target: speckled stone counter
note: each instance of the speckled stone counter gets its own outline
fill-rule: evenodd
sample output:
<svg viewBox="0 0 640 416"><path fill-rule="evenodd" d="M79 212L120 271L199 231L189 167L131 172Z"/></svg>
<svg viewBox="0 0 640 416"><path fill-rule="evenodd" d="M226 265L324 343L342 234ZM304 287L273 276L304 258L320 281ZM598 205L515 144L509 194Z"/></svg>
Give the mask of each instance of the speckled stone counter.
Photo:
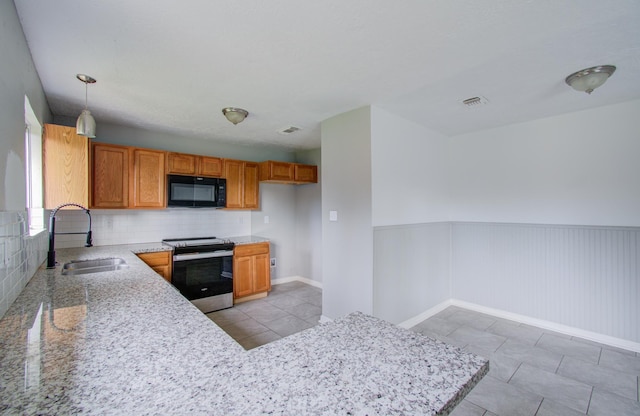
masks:
<svg viewBox="0 0 640 416"><path fill-rule="evenodd" d="M167 250L159 244L60 249L57 254L60 263L75 259L123 257L129 265L129 269L76 276L62 276L59 270L39 270L0 322L0 414L190 414L201 415L304 414L380 415L395 414L446 414L488 370L488 362L484 359L360 313L355 313L247 352L132 253Z"/></svg>
<svg viewBox="0 0 640 416"><path fill-rule="evenodd" d="M242 236L228 237L226 238L233 242L237 245L249 244L253 244L265 242L269 242L269 239L262 237L253 235L250 235L246 236Z"/></svg>

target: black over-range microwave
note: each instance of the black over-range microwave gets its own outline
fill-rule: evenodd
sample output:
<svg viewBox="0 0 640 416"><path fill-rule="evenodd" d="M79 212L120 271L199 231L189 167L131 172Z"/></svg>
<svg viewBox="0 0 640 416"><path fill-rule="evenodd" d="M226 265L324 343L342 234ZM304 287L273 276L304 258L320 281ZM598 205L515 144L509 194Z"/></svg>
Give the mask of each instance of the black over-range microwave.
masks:
<svg viewBox="0 0 640 416"><path fill-rule="evenodd" d="M181 207L224 208L226 205L226 179L176 175L167 175L167 207Z"/></svg>

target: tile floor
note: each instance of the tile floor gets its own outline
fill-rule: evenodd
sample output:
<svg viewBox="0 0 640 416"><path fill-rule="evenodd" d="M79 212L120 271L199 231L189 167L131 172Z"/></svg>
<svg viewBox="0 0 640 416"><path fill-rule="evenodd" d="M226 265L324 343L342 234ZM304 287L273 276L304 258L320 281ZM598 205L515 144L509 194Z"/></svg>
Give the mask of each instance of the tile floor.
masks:
<svg viewBox="0 0 640 416"><path fill-rule="evenodd" d="M549 331L456 307L450 307L412 328L413 330L489 358L491 370L454 411L451 416L517 416L521 415L550 416L593 415L640 416L640 354ZM248 350L313 326L318 323L321 313L321 290L300 282L292 282L274 286L268 298L240 304L232 308L207 315Z"/></svg>
<svg viewBox="0 0 640 416"><path fill-rule="evenodd" d="M229 309L214 312L206 315L211 319L247 350L276 340L314 326L318 323L321 315L322 295L322 290L301 282L296 281L272 286L272 290L268 297L239 304Z"/></svg>
<svg viewBox="0 0 640 416"><path fill-rule="evenodd" d="M601 415L614 416L631 415L640 416L640 354L549 331L456 307L449 307L411 329L486 357L490 358L490 371L453 412L451 416L504 416L531 415L542 416Z"/></svg>

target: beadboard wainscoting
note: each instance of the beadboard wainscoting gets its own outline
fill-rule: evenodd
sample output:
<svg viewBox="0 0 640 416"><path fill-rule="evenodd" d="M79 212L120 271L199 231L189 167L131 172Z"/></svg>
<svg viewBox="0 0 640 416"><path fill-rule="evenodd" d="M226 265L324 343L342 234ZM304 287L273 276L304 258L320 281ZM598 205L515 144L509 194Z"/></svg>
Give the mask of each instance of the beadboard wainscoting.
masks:
<svg viewBox="0 0 640 416"><path fill-rule="evenodd" d="M452 304L457 305L630 349L640 349L640 227L625 227L450 222L374 227L374 311L376 316L402 325L423 319Z"/></svg>
<svg viewBox="0 0 640 416"><path fill-rule="evenodd" d="M575 328L629 341L640 343L640 227L612 227L478 223L452 223L452 243L451 297L457 300Z"/></svg>
<svg viewBox="0 0 640 416"><path fill-rule="evenodd" d="M420 314L450 298L450 223L429 223L422 224L374 227L374 262L373 307L374 315L394 323L399 323Z"/></svg>
<svg viewBox="0 0 640 416"><path fill-rule="evenodd" d="M27 212L0 211L0 319L9 308L46 258L48 243L48 234L44 231L30 236L26 220Z"/></svg>

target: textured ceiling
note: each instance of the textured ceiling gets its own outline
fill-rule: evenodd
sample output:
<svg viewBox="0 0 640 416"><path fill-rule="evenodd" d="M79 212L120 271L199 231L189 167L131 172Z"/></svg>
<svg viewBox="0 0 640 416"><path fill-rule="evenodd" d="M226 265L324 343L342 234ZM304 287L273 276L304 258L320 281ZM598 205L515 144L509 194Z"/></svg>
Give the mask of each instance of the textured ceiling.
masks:
<svg viewBox="0 0 640 416"><path fill-rule="evenodd" d="M209 0L120 0L98 1L76 0L14 0L51 109L55 115L77 117L84 104L84 85L74 77L78 73L87 73L99 81L89 87L89 107L98 123L107 122L219 141L269 145L297 150L320 147L320 122L332 116L365 105L375 105L444 134L451 135L640 98L640 2L636 0L581 1L533 0L410 0L399 2L372 0L337 1L247 0L240 2ZM575 92L563 83L566 76L576 70L608 63L619 67L611 79L591 95ZM221 108L231 106L246 108L251 115L235 127L222 116ZM478 95L488 98L489 105L467 110L460 101ZM294 124L302 130L286 136L276 131Z"/></svg>

